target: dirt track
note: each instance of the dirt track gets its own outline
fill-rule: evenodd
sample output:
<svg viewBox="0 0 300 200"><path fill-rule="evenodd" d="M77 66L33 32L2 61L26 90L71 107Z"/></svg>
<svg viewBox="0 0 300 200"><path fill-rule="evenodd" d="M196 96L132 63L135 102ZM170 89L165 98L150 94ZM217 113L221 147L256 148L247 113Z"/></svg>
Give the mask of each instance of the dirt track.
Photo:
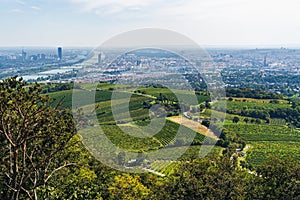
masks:
<svg viewBox="0 0 300 200"><path fill-rule="evenodd" d="M209 137L213 138L217 140L219 140L219 138L210 130L206 127L202 125L198 122L196 122L192 120L188 119L184 117L178 116L174 116L176 117L170 117L167 119L176 123L181 124L197 132Z"/></svg>

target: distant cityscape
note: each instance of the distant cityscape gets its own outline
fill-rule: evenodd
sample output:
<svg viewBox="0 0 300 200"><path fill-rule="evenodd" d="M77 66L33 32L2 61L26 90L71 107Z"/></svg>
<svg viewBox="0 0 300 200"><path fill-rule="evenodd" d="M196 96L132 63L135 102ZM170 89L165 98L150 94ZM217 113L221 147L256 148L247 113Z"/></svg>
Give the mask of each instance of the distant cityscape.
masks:
<svg viewBox="0 0 300 200"><path fill-rule="evenodd" d="M145 77L149 70L155 71L161 75L165 75L176 72L192 74L193 70L189 66L190 64L197 65L195 61L188 62L180 57L175 55L147 50L140 53L136 52L128 53L116 59L108 56L101 52L91 54L91 48L69 48L58 47L54 48L0 48L0 79L15 75L21 76L27 81L56 82L71 82L77 79L84 81L92 79L100 81L115 81L119 75L127 76ZM291 49L281 48L279 49L209 49L207 50L211 57L215 68L222 76L226 86L231 88L246 87L266 90L291 96L300 92L300 50L296 49ZM166 67L172 71L160 71L166 69ZM84 73L81 72L84 68Z"/></svg>

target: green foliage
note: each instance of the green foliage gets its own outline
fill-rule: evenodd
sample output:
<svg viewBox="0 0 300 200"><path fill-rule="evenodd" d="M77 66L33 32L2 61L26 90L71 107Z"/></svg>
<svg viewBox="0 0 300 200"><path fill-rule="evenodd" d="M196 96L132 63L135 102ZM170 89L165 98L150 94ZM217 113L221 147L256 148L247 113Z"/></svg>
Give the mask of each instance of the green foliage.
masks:
<svg viewBox="0 0 300 200"><path fill-rule="evenodd" d="M162 186L153 189L153 193L154 199L234 199L242 197L245 197L244 188L245 185L244 180L246 180L247 174L240 171L236 171L234 166L231 161L223 158L221 159L217 159L212 161L207 159L197 160L190 162L185 163L176 169L174 175L167 179Z"/></svg>
<svg viewBox="0 0 300 200"><path fill-rule="evenodd" d="M197 145L201 145L204 139L204 135L199 134L188 128L183 126L182 125L181 130L185 134L181 136L177 136L177 139L175 139L180 125L171 121L167 120L162 130L161 130L155 135L153 137L139 138L131 136L129 135L139 134L145 136L149 136L149 133L145 132L141 132L141 130L135 126L125 125L122 126L122 129L126 130L125 134L118 126L114 125L101 125L101 127L109 139L115 144L124 149L129 150L136 152L143 151L147 151L160 148L164 146L169 146L167 147L176 146L181 146L188 145L188 139L195 136L194 140L193 140L192 144ZM211 143L213 144L215 140L211 139Z"/></svg>
<svg viewBox="0 0 300 200"><path fill-rule="evenodd" d="M204 139L203 135L197 133L186 127L181 127L185 134L174 140L180 125L167 120L162 130L152 137L145 131L138 130L137 125L146 127L149 123L149 104L157 102L166 106L177 101L172 91L160 86L150 86L142 87L130 99L124 98L114 100L121 112L119 121L115 122L111 110L111 95L116 86L109 83L100 83L97 88L96 97L96 112L101 127L109 139L120 148L136 152L141 152L137 158L140 165L145 158L150 161L150 168L168 176L160 177L150 174L123 174L104 166L93 157L79 141L79 137L75 136L75 127L69 111L61 109L57 110L53 108L62 101L63 108L72 108L72 91L67 88L65 84L51 85L52 90L49 96L56 99L52 104L47 96L40 96L39 84L26 87L24 83L11 79L0 82L0 143L1 168L0 175L0 193L3 199L28 199L27 190L34 200L38 197L42 199L157 199L300 199L299 177L300 143L298 130L281 126L266 125L257 118L269 120L269 124L277 123L268 117L284 118L288 121L297 121L299 107L297 103L287 103L286 101L248 100L239 101L232 99L227 106L234 115L228 115L227 122L223 131L217 124L211 123L210 127L213 132L221 133L217 146L204 158L199 159L199 152ZM256 170L250 173L239 169L234 155L236 148L245 148L245 139L250 147L246 153L246 157L242 164ZM246 89L230 91L237 92L236 96L246 96L251 94L260 98L281 98L280 96ZM206 92L197 92L198 100L209 108L211 104ZM80 93L89 98L93 94L89 90L94 86L86 84L84 89L78 88L73 91ZM125 153L121 151L117 154L117 162L121 165L126 165L127 158ZM82 112L89 112L92 107L83 99L77 106L82 108ZM130 114L135 123L130 123L123 113L127 106L126 101L129 101ZM175 162L166 159L180 154L186 147L186 152ZM196 135L191 147L187 145L187 137ZM137 134L151 137L141 138L131 137L128 133ZM19 198L15 198L12 188L20 189ZM146 153L160 148L160 154L151 155ZM202 114L208 118L213 110L207 109ZM30 175L20 184L23 173ZM190 95L183 91L175 91L181 94ZM117 86L127 88L129 93L131 86ZM219 156L222 149L225 156ZM116 123L127 131L121 130ZM76 164L75 168L67 164ZM35 173L39 173L39 177L35 177ZM245 118L236 115L249 116ZM213 139L207 142L215 143ZM11 137L6 137L8 132ZM34 179L38 180L35 185Z"/></svg>
<svg viewBox="0 0 300 200"><path fill-rule="evenodd" d="M57 104L61 103L61 109L68 108L72 108L72 97L73 93L79 93L78 96L80 95L80 96L84 97L79 103L78 101L78 105L73 105L76 107L81 107L87 105L89 102L90 104L90 99L95 99L95 102L101 102L110 100L112 92L108 91L96 91L96 93L91 91L87 90L83 90L76 89L72 90L68 90L50 93L48 95L50 98L54 100L51 104L51 106L55 107ZM95 93L95 96L93 96L94 94Z"/></svg>
<svg viewBox="0 0 300 200"><path fill-rule="evenodd" d="M199 153L201 149L202 146L198 145L194 146L184 147L183 146L179 147L173 147L162 149L161 148L160 153L157 153L152 156L149 156L149 160L152 162L159 161L164 161L169 158L173 158L183 152L183 150L186 150L183 155L181 155L178 159L178 161L189 161L199 159L200 154ZM223 148L216 146L212 146L212 148L210 152L205 156L209 158L219 157L223 149Z"/></svg>
<svg viewBox="0 0 300 200"><path fill-rule="evenodd" d="M151 164L151 169L163 174L167 176L169 176L175 173L175 172L180 165L180 162L175 162L167 161L159 160L161 161L156 161L152 163Z"/></svg>
<svg viewBox="0 0 300 200"><path fill-rule="evenodd" d="M299 147L300 143L300 138L299 131L295 129L290 128L283 126L260 125L252 124L241 124L237 125L232 124L228 125L224 125L226 129L238 135L243 139L247 141L251 147L250 150L247 151L246 160L251 167L257 167L263 163L268 156L275 156L279 158L283 158L287 157L295 159L295 160L300 159L299 155L300 155Z"/></svg>
<svg viewBox="0 0 300 200"><path fill-rule="evenodd" d="M300 160L300 152L299 145L300 147L300 142L288 142L276 141L272 142L270 141L266 142L260 141L262 142L252 142L248 144L252 147L247 151L246 160L248 164L249 164L256 169L259 169L260 165L264 162L265 162L267 157L273 156L279 158L279 159L290 158L294 160Z"/></svg>
<svg viewBox="0 0 300 200"><path fill-rule="evenodd" d="M240 119L238 117L234 117L233 119L233 123L238 123Z"/></svg>
<svg viewBox="0 0 300 200"><path fill-rule="evenodd" d="M55 83L57 84L47 83L49 84L41 85L42 91L42 93L48 93L62 91L69 90L73 89L73 83Z"/></svg>
<svg viewBox="0 0 300 200"><path fill-rule="evenodd" d="M210 120L205 119L203 120L202 120L201 124L206 127L209 127L210 125Z"/></svg>
<svg viewBox="0 0 300 200"><path fill-rule="evenodd" d="M17 77L13 77L0 82L0 140L1 166L0 179L1 189L0 194L2 199L23 199L28 198L33 199L37 199L37 189L47 184L48 182L56 172L63 168L72 166L75 163L69 163L68 158L69 154L68 149L78 141L72 139L76 133L75 126L70 112L66 110L57 110L48 106L50 98L41 96L41 90L38 84L30 85L28 88L21 79L17 81Z"/></svg>
<svg viewBox="0 0 300 200"><path fill-rule="evenodd" d="M225 128L232 132L238 134L241 138L246 140L247 141L289 141L300 142L300 135L298 131L293 129L282 126L259 125L253 124L238 124L240 125L228 124L230 125L225 125Z"/></svg>
<svg viewBox="0 0 300 200"><path fill-rule="evenodd" d="M147 187L142 184L139 176L132 176L129 174L123 174L115 177L115 181L114 182L109 188L110 194L110 198L108 199L115 199L134 200L140 200L147 199L148 195L150 191Z"/></svg>
<svg viewBox="0 0 300 200"><path fill-rule="evenodd" d="M226 91L226 96L233 97L251 98L262 99L281 99L284 97L281 95L269 92L267 92L260 90L256 90L248 88L227 88Z"/></svg>
<svg viewBox="0 0 300 200"><path fill-rule="evenodd" d="M96 107L96 111L98 119L101 125L102 124L114 124L118 123L119 124L123 124L129 122L133 119L133 121L144 120L148 119L149 117L149 109L144 107L143 102L150 100L148 99L150 98L141 96L135 95L131 95L133 96L129 99L123 98L125 99L120 99L102 102L97 104ZM118 116L119 120L117 121L116 122L112 113L112 109L111 107L112 103L118 106ZM124 114L129 109L130 118L128 118L128 116ZM128 107L128 101L129 103L129 108Z"/></svg>
<svg viewBox="0 0 300 200"><path fill-rule="evenodd" d="M257 175L252 184L248 189L248 195L250 199L300 199L300 169L299 162L297 161L286 158L280 158L272 156L265 161L263 163L257 171Z"/></svg>

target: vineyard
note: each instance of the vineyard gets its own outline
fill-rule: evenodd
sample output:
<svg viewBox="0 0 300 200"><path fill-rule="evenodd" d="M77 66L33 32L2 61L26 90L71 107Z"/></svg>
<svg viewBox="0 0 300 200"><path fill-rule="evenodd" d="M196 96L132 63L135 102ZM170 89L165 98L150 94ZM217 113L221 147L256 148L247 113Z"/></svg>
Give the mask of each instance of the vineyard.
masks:
<svg viewBox="0 0 300 200"><path fill-rule="evenodd" d="M237 134L242 138L249 142L252 141L287 141L300 142L300 134L298 130L285 127L286 126L275 126L267 125L247 124L232 124L228 125L225 125L225 128Z"/></svg>
<svg viewBox="0 0 300 200"><path fill-rule="evenodd" d="M49 93L50 98L54 99L53 106L57 105L62 100L62 108L72 108L72 98L73 92L82 97L76 106L83 108L83 112L91 112L95 108L99 126L109 140L119 148L133 152L145 152L149 157L151 164L151 169L167 175L172 174L179 165L180 161L184 162L199 158L199 154L205 136L185 126L166 120L166 123L161 125L162 129L158 131L155 135L151 134L151 129L147 130L147 126L151 123L149 119L151 115L149 108L154 97L166 102L176 100L175 94L184 95L186 99L191 99L194 94L190 92L177 90L173 92L166 88L150 86L145 86L134 89L130 86L123 85L119 86L125 92L119 92L115 90L115 85L108 83L100 83L98 87L94 98L94 92L87 89L92 89L93 85L85 85L85 89L68 90ZM269 156L290 157L294 159L299 159L300 134L299 130L286 127L286 122L282 119L270 119L269 124L262 120L258 123L249 123L257 118L240 116L236 113L247 110L268 111L278 108L286 109L292 107L285 99L274 102L270 100L242 99L227 100L227 110L233 111L231 115L227 113L224 128L245 140L250 147L246 153L245 160L254 167L259 165ZM202 112L190 113L195 118L209 118L213 116L220 119L224 113L207 108ZM215 146L207 156L210 157L219 156L223 149ZM197 94L197 98L200 103L209 100L209 96ZM116 117L112 112L112 103L116 106L118 112ZM211 138L206 138L208 143L214 145L217 141ZM113 92L117 92L119 98L111 100ZM235 124L232 120L238 116L239 122ZM218 101L212 105L218 109ZM95 100L95 105L90 103L91 98ZM93 138L88 141L93 144ZM129 110L129 115L125 113ZM179 159L175 157L179 155ZM246 123L245 118L248 118Z"/></svg>
<svg viewBox="0 0 300 200"><path fill-rule="evenodd" d="M178 168L180 166L180 162L172 161L163 161L159 160L152 163L151 164L151 169L163 174L167 176L169 176L175 172L176 168Z"/></svg>
<svg viewBox="0 0 300 200"><path fill-rule="evenodd" d="M227 101L227 109L230 110L236 110L249 109L268 110L279 108L290 108L291 106L288 102L284 101L282 101L278 103L270 103L270 100L248 100L250 99L242 101L237 100L231 101Z"/></svg>
<svg viewBox="0 0 300 200"><path fill-rule="evenodd" d="M89 104L90 104L91 100L95 99L95 102L101 102L110 100L112 92L110 91L102 91L92 92L87 90L83 90L73 89L75 90L70 90L55 92L47 94L53 101L52 105L55 106L60 102L62 102L62 104L61 108L72 108L72 96L74 92L76 96L84 97L85 98L80 98L77 103L79 104L74 106L79 107Z"/></svg>
<svg viewBox="0 0 300 200"><path fill-rule="evenodd" d="M139 88L140 91L145 93L146 94L156 97L159 97L161 93L162 94L167 98L171 100L175 100L177 99L176 95L184 96L184 98L188 100L193 98L196 96L199 104L200 103L205 102L205 101L210 99L210 97L205 95L196 94L193 92L186 91L182 90L171 90L167 88L155 88L152 86L148 86L150 87L143 87Z"/></svg>
<svg viewBox="0 0 300 200"><path fill-rule="evenodd" d="M299 150L300 142L300 134L299 130L286 127L286 126L259 125L251 124L231 124L229 125L225 125L226 129L233 132L237 134L242 138L246 140L247 143L250 147L246 154L246 161L251 165L255 167L259 166L262 163L270 156L274 156L282 158L286 158L289 157L298 160L300 159L300 148Z"/></svg>
<svg viewBox="0 0 300 200"><path fill-rule="evenodd" d="M269 157L271 156L275 156L281 158L291 158L296 160L300 160L300 150L299 145L300 147L300 142L283 142L279 141L273 142L267 141L269 142L254 142L248 143L251 147L249 151L247 151L246 161L255 167L260 165L263 162Z"/></svg>
<svg viewBox="0 0 300 200"><path fill-rule="evenodd" d="M193 146L192 144L192 146L188 146L174 147L159 149L161 150L157 153L150 156L149 155L149 159L150 161L163 160L170 160L170 158L173 158L179 155L180 156L178 159L178 160L183 161L188 161L193 160L199 158L199 152L204 150L201 149L202 146L200 145ZM220 155L223 149L223 148L216 146L203 146L206 147L212 147L206 157L216 157ZM182 152L184 152L185 153L181 155Z"/></svg>
<svg viewBox="0 0 300 200"><path fill-rule="evenodd" d="M149 98L142 96L134 95L129 99L120 99L108 101L103 102L96 104L96 111L98 119L100 124L116 124L114 123L123 124L128 122L132 119L133 121L144 120L148 118L149 118L149 110L143 107L143 103L148 100L149 100ZM117 108L118 116L118 121L115 121L114 117L112 113L112 104L116 106ZM126 111L130 113L130 116L126 115L125 113ZM128 106L128 101L129 103L129 109Z"/></svg>
<svg viewBox="0 0 300 200"><path fill-rule="evenodd" d="M153 155L156 155L148 158L150 159L148 160L152 161L151 165L151 169L161 173L167 175L167 176L173 173L174 173L175 169L180 166L180 162L185 162L193 160L199 158L199 153L201 150L201 146L191 146L187 147L176 147L161 149L159 153ZM211 158L220 156L223 149L221 147L213 146L211 150L205 157ZM185 153L179 157L177 161L173 161L167 159L169 158L173 158L182 153L183 152Z"/></svg>
<svg viewBox="0 0 300 200"><path fill-rule="evenodd" d="M205 136L195 132L188 128L175 123L167 120L162 130L160 130L157 134L152 137L149 136L149 133L143 131L137 127L133 126L129 124L122 125L122 129L115 125L101 125L102 129L106 135L114 144L123 149L124 149L136 152L143 151L147 151L161 148L165 146L172 147L177 146L181 146L190 145L191 142L194 145L201 145L205 137ZM215 139L208 139L211 144L215 144ZM144 138L134 137L131 135L140 135L146 137ZM180 134L178 134L178 130L180 130Z"/></svg>

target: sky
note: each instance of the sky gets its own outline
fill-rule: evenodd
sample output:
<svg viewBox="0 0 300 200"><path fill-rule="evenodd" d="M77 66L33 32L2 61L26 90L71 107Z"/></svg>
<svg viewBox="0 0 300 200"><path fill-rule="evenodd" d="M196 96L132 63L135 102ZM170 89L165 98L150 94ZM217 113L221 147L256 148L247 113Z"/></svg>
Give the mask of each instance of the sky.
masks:
<svg viewBox="0 0 300 200"><path fill-rule="evenodd" d="M300 0L34 0L0 0L0 46L78 46L97 47L107 40L114 36L127 31L143 28L157 28L175 31L188 37L201 45L224 46L300 46Z"/></svg>

